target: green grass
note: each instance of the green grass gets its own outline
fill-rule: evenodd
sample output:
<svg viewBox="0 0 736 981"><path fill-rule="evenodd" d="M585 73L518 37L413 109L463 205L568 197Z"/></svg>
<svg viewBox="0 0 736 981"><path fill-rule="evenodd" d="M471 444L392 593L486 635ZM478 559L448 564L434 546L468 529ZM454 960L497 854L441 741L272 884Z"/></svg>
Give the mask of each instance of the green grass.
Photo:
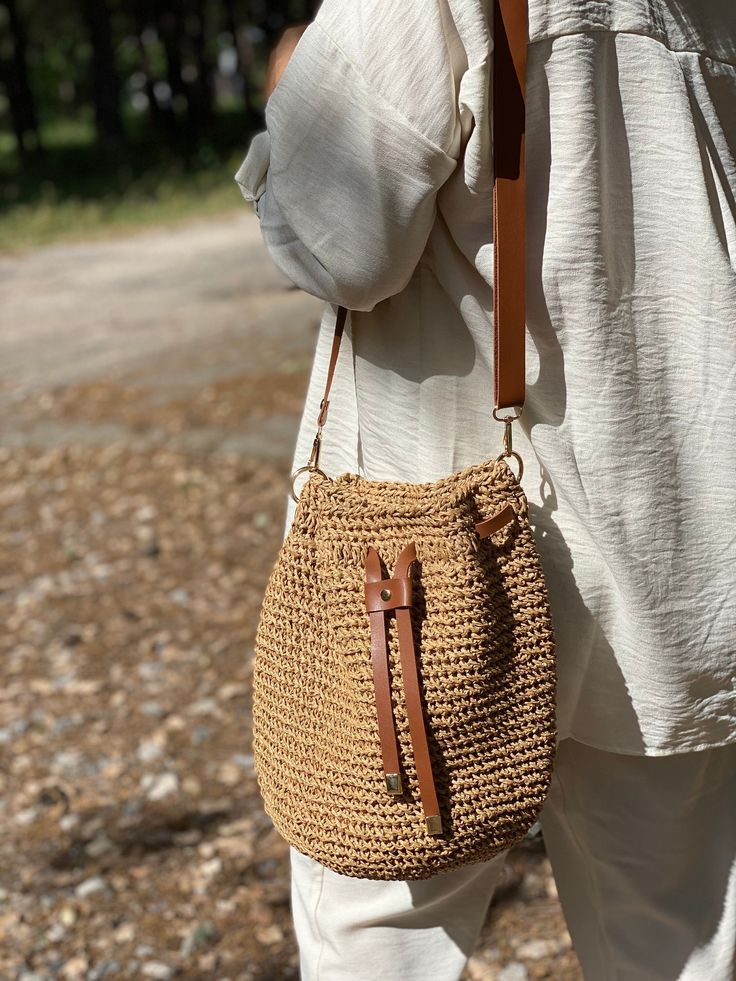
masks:
<svg viewBox="0 0 736 981"><path fill-rule="evenodd" d="M237 165L233 158L231 167L223 167L222 172L210 171L182 175L162 176L153 189L147 186L148 182L133 182L122 194L109 194L93 200L59 196L53 184L44 187L34 202L22 203L3 210L0 220L0 251L19 251L58 241L86 239L130 231L144 226L168 224L193 217L223 213L243 206L243 200L231 177Z"/></svg>
<svg viewBox="0 0 736 981"><path fill-rule="evenodd" d="M43 132L44 157L22 166L16 158L12 142L6 134L0 135L0 251L15 252L55 242L103 237L153 225L169 224L195 217L218 214L245 207L233 176L247 148L250 135L240 113L222 114L208 140L172 148L164 146L160 136L146 129L132 130L125 149L102 148L95 145L92 127L82 122L56 124Z"/></svg>

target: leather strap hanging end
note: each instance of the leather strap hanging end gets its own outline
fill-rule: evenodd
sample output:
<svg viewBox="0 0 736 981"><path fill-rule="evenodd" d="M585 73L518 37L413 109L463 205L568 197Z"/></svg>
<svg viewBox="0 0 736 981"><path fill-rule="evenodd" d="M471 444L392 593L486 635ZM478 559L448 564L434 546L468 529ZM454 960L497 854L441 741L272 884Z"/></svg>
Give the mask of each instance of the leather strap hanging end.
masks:
<svg viewBox="0 0 736 981"><path fill-rule="evenodd" d="M403 792L399 760L398 745L391 696L391 689L386 631L386 608L371 602L373 595L378 591L379 599L382 586L382 574L380 557L375 549L369 548L365 561L366 581L366 603L369 615L371 639L371 653L379 735L385 783L389 794L398 795Z"/></svg>
<svg viewBox="0 0 736 981"><path fill-rule="evenodd" d="M433 837L443 834L443 829L430 754L422 704L410 609L406 607L399 607L396 613L403 685L415 766L427 833ZM397 578L408 578L410 567L416 558L416 547L412 543L403 550L397 562L394 573Z"/></svg>

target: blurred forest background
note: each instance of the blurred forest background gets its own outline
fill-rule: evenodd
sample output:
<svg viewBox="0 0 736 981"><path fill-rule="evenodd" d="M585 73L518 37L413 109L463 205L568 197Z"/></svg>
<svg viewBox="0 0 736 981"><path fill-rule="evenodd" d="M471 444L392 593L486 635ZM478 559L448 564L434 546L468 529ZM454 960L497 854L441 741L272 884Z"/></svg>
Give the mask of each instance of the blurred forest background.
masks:
<svg viewBox="0 0 736 981"><path fill-rule="evenodd" d="M262 86L268 50L287 25L313 18L318 0L53 0L0 0L0 249L16 249L70 237L88 237L102 231L221 211L234 203L232 175L247 146L248 136L262 121Z"/></svg>

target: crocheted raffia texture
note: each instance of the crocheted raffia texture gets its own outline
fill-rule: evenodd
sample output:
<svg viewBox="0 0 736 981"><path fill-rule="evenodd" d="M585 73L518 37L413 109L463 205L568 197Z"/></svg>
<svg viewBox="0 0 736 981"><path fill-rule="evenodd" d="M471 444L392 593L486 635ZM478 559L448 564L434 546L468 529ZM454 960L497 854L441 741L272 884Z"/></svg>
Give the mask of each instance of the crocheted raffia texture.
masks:
<svg viewBox="0 0 736 981"><path fill-rule="evenodd" d="M546 588L522 488L504 461L494 461L458 472L434 484L383 483L347 473L333 480L315 472L305 484L295 516L267 586L256 638L253 715L255 764L264 805L281 834L297 849L338 873L373 879L421 879L464 864L486 860L525 835L535 821L547 793L555 752L555 677L553 632ZM444 834L430 837L425 828L403 695L395 617L387 619L393 704L402 766L403 795L391 796L386 791L381 759L372 670L369 621L364 602L364 560L368 546L377 548L390 574L403 547L414 541L418 557L412 569L414 603L411 612L426 726ZM479 541L473 525L497 512L510 502L517 518L487 540Z"/></svg>

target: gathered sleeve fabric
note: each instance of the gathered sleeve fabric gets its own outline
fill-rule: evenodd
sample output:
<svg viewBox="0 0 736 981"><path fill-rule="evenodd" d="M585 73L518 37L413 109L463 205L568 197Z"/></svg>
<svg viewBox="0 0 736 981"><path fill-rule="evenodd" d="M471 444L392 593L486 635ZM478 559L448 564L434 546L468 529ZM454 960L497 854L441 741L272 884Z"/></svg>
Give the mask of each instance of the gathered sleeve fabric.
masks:
<svg viewBox="0 0 736 981"><path fill-rule="evenodd" d="M256 208L266 245L277 266L300 288L329 302L368 312L379 302L402 291L415 271L436 219L436 195L456 169L462 150L463 134L457 95L463 64L443 0L407 0L400 4L384 4L377 0L356 0L348 6L340 0L327 0L305 33L266 107L266 131L256 135L236 178L244 195Z"/></svg>

